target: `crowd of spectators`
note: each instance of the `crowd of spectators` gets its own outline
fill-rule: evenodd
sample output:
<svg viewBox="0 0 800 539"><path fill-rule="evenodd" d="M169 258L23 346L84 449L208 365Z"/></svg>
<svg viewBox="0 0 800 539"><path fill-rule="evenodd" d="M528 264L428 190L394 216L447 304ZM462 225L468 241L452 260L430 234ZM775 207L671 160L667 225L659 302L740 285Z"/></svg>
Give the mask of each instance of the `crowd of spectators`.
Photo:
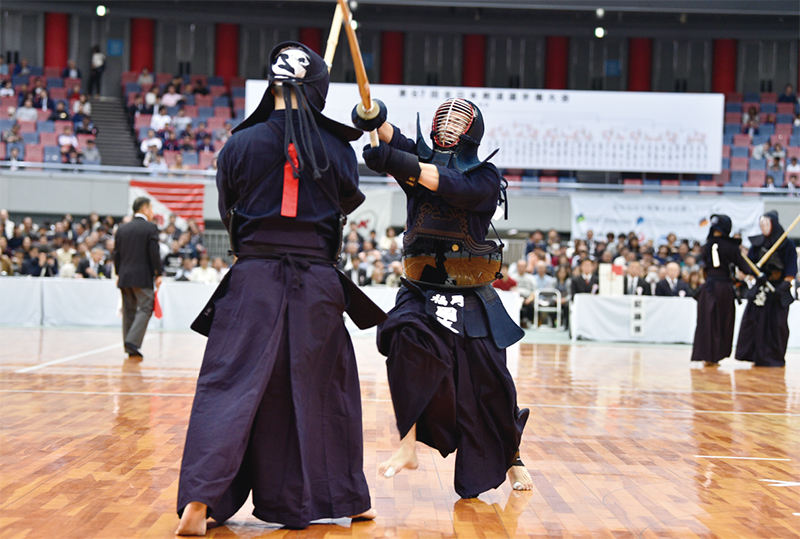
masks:
<svg viewBox="0 0 800 539"><path fill-rule="evenodd" d="M92 213L86 218L77 220L68 214L58 221L44 221L37 225L31 217L24 217L19 224L12 222L6 209L0 209L0 275L11 276L19 275L37 277L112 279L116 278L113 258L115 245L114 238L119 223L111 215L101 219L97 213ZM160 232L159 243L165 276L176 280L216 284L229 269L222 257L211 260L203 244L203 233L193 220L186 221L184 226L174 215L169 220ZM131 216L122 219L122 223L129 221Z"/></svg>

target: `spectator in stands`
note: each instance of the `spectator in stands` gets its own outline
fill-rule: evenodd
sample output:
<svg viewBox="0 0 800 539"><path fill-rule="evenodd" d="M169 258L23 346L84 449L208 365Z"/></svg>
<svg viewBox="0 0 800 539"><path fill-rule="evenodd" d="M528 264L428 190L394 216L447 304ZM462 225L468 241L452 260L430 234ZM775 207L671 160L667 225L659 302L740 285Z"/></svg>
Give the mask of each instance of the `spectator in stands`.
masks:
<svg viewBox="0 0 800 539"><path fill-rule="evenodd" d="M689 290L687 295L690 297L694 297L697 293L701 285L703 284L699 270L695 270L690 272L687 281L687 286Z"/></svg>
<svg viewBox="0 0 800 539"><path fill-rule="evenodd" d="M14 234L15 224L12 220L11 222L8 211L4 208L0 208L0 236L1 236L7 239L11 238Z"/></svg>
<svg viewBox="0 0 800 539"><path fill-rule="evenodd" d="M777 189L774 183L774 178L771 176L767 176L763 188L773 191Z"/></svg>
<svg viewBox="0 0 800 539"><path fill-rule="evenodd" d="M183 159L183 154L179 153L175 155L175 159L173 163L167 168L170 170L187 170L190 168L184 164Z"/></svg>
<svg viewBox="0 0 800 539"><path fill-rule="evenodd" d="M530 234L528 242L526 246L526 255L534 251L535 248L540 247L546 250L546 244L544 241L544 236L540 230L535 230Z"/></svg>
<svg viewBox="0 0 800 539"><path fill-rule="evenodd" d="M14 97L15 93L11 80L7 80L2 83L2 87L0 89L0 97Z"/></svg>
<svg viewBox="0 0 800 539"><path fill-rule="evenodd" d="M224 127L219 128L214 131L214 140L224 143L230 138L232 129L231 123L228 121L226 121L223 126Z"/></svg>
<svg viewBox="0 0 800 539"><path fill-rule="evenodd" d="M211 162L207 168L206 170L211 170L216 171L218 166L217 162L217 158L215 155L211 161Z"/></svg>
<svg viewBox="0 0 800 539"><path fill-rule="evenodd" d="M155 82L152 74L147 67L143 67L140 73L137 78L137 84L142 87L147 86L152 86Z"/></svg>
<svg viewBox="0 0 800 539"><path fill-rule="evenodd" d="M681 270L679 264L675 262L669 262L666 266L666 276L657 283L656 288L656 296L663 296L684 297L689 295L690 291L686 282L680 279Z"/></svg>
<svg viewBox="0 0 800 539"><path fill-rule="evenodd" d="M32 96L29 96L30 92L29 92L27 83L23 83L18 85L16 89L17 101L17 105L18 107L23 105L24 101L30 97L32 100Z"/></svg>
<svg viewBox="0 0 800 539"><path fill-rule="evenodd" d="M752 148L751 158L760 160L765 159L769 156L770 150L770 146L769 142L766 142L762 145L757 145Z"/></svg>
<svg viewBox="0 0 800 539"><path fill-rule="evenodd" d="M787 154L780 143L776 143L771 149L768 155L769 158L773 160L777 158L783 160Z"/></svg>
<svg viewBox="0 0 800 539"><path fill-rule="evenodd" d="M569 328L569 303L571 300L572 290L572 282L570 278L570 271L568 266L560 265L556 270L555 278L556 278L555 288L559 291L561 296L562 322L565 328Z"/></svg>
<svg viewBox="0 0 800 539"><path fill-rule="evenodd" d="M46 90L46 86L42 77L37 77L34 82L34 86L32 90L35 99L38 99L41 93Z"/></svg>
<svg viewBox="0 0 800 539"><path fill-rule="evenodd" d="M195 151L202 152L214 152L215 150L214 146L211 140L211 136L207 133L203 138L198 144Z"/></svg>
<svg viewBox="0 0 800 539"><path fill-rule="evenodd" d="M173 85L169 85L167 88L167 92L162 96L161 101L162 106L171 107L177 106L180 102L184 101L184 96L176 92L176 87Z"/></svg>
<svg viewBox="0 0 800 539"><path fill-rule="evenodd" d="M136 117L142 114L152 114L153 110L152 106L148 106L144 101L141 95L137 95L134 100L134 102L129 106L127 110L129 122L132 124L134 123Z"/></svg>
<svg viewBox="0 0 800 539"><path fill-rule="evenodd" d="M798 127L800 126L800 113L796 113L794 116L793 126Z"/></svg>
<svg viewBox="0 0 800 539"><path fill-rule="evenodd" d="M19 167L16 163L20 161L19 156L19 148L15 146L11 148L6 159L9 163L9 171L15 171L19 169Z"/></svg>
<svg viewBox="0 0 800 539"><path fill-rule="evenodd" d="M752 120L758 121L758 109L754 106L750 106L746 112L742 116L742 124L748 124Z"/></svg>
<svg viewBox="0 0 800 539"><path fill-rule="evenodd" d="M770 167L770 172L782 172L783 170L783 164L781 159L777 157L776 157L772 159L772 163Z"/></svg>
<svg viewBox="0 0 800 539"><path fill-rule="evenodd" d="M157 132L163 131L165 127L171 123L171 118L167 112L167 107L162 105L158 108L158 112L152 115L150 126L150 128Z"/></svg>
<svg viewBox="0 0 800 539"><path fill-rule="evenodd" d="M1 54L0 57L0 76L5 76L9 75L9 71L8 66L5 61L5 59Z"/></svg>
<svg viewBox="0 0 800 539"><path fill-rule="evenodd" d="M95 45L92 49L90 64L91 66L87 93L92 94L93 89L95 97L99 97L101 90L102 75L105 68L106 57L100 50L99 45Z"/></svg>
<svg viewBox="0 0 800 539"><path fill-rule="evenodd" d="M31 98L27 98L24 102L23 106L17 108L15 113L17 120L24 121L29 121L36 122L38 119L38 114L37 110L33 106L33 101Z"/></svg>
<svg viewBox="0 0 800 539"><path fill-rule="evenodd" d="M159 157L159 151L155 143L151 143L145 153L143 160L143 166L150 168L153 163L157 162L157 157Z"/></svg>
<svg viewBox="0 0 800 539"><path fill-rule="evenodd" d="M140 150L142 154L146 154L151 146L155 146L157 152L160 152L162 148L162 140L158 137L157 137L155 132L152 128L147 131L147 138L144 139L140 145ZM148 166L146 162L144 166Z"/></svg>
<svg viewBox="0 0 800 539"><path fill-rule="evenodd" d="M176 115L172 120L172 124L175 128L178 133L182 133L186 128L188 126L192 124L192 118L186 116L186 112L184 108L185 107L181 107Z"/></svg>
<svg viewBox="0 0 800 539"><path fill-rule="evenodd" d="M798 161L797 157L792 157L789 164L787 164L786 168L786 172L800 172L800 163L798 163Z"/></svg>
<svg viewBox="0 0 800 539"><path fill-rule="evenodd" d="M87 116L83 116L79 124L77 124L76 129L76 134L87 134L97 136L97 130L94 125Z"/></svg>
<svg viewBox="0 0 800 539"><path fill-rule="evenodd" d="M49 116L48 120L53 121L68 121L72 119L67 110L64 101L58 101L55 108Z"/></svg>
<svg viewBox="0 0 800 539"><path fill-rule="evenodd" d="M30 249L28 258L23 265L21 274L30 275L34 277L54 277L59 271L54 258L34 245Z"/></svg>
<svg viewBox="0 0 800 539"><path fill-rule="evenodd" d="M177 137L175 131L169 131L167 138L164 142L162 149L170 151L180 151L181 147L181 141Z"/></svg>
<svg viewBox="0 0 800 539"><path fill-rule="evenodd" d="M194 134L195 140L199 142L200 141L207 136L210 136L210 134L207 130L207 126L205 122L200 122L197 129Z"/></svg>
<svg viewBox="0 0 800 539"><path fill-rule="evenodd" d="M221 280L229 270L228 266L224 260L220 257L216 257L212 262L212 266L217 272L218 276L218 280Z"/></svg>
<svg viewBox="0 0 800 539"><path fill-rule="evenodd" d="M180 242L176 239L171 240L171 251L163 258L164 275L168 277L175 277L183 264L183 257L180 251Z"/></svg>
<svg viewBox="0 0 800 539"><path fill-rule="evenodd" d="M49 96L48 90L42 90L38 95L35 103L35 107L43 111L52 110L54 106L53 100Z"/></svg>
<svg viewBox="0 0 800 539"><path fill-rule="evenodd" d="M65 125L62 133L57 140L58 144L62 149L62 153L69 151L69 147L77 148L79 145L77 138L74 134L73 130L71 125Z"/></svg>
<svg viewBox="0 0 800 539"><path fill-rule="evenodd" d="M536 286L534 278L527 270L527 259L519 259L515 265L515 275L513 278L517 284L517 290L523 302L521 307L520 314L521 324L523 328L529 327L533 319L533 303L535 294ZM508 273L511 274L511 268Z"/></svg>
<svg viewBox="0 0 800 539"><path fill-rule="evenodd" d="M190 133L184 132L183 136L181 140L181 151L195 151L195 141L192 137Z"/></svg>
<svg viewBox="0 0 800 539"><path fill-rule="evenodd" d="M64 278L83 278L83 274L78 273L77 269L82 259L82 255L75 252L69 256L69 262L63 264L59 263L59 277Z"/></svg>
<svg viewBox="0 0 800 539"><path fill-rule="evenodd" d="M190 276L192 272L195 267L195 262L194 258L190 257L183 257L182 260L182 265L176 273L175 278L176 281L190 281Z"/></svg>
<svg viewBox="0 0 800 539"><path fill-rule="evenodd" d="M192 270L188 276L189 281L210 284L216 284L219 279L219 273L212 267L210 265L209 255L204 252L199 255L198 266L192 269Z"/></svg>
<svg viewBox="0 0 800 539"><path fill-rule="evenodd" d="M21 131L21 126L19 122L15 122L8 130L4 131L2 137L2 141L6 143L18 143L23 142L23 139Z"/></svg>
<svg viewBox="0 0 800 539"><path fill-rule="evenodd" d="M62 159L65 164L78 165L83 164L81 155L78 151L74 146L70 146L66 153L61 155L63 155Z"/></svg>
<svg viewBox="0 0 800 539"><path fill-rule="evenodd" d="M91 117L92 113L92 109L91 104L88 99L88 97L85 93L81 93L77 100L73 104L72 110L74 115L80 113L84 116Z"/></svg>
<svg viewBox="0 0 800 539"><path fill-rule="evenodd" d="M760 128L759 123L757 117L755 117L748 120L748 122L743 125L742 130L742 134L746 134L750 136L751 139L760 132Z"/></svg>
<svg viewBox="0 0 800 539"><path fill-rule="evenodd" d="M789 196L798 196L798 188L800 188L798 185L798 179L797 175L791 174L788 180L786 187L788 191Z"/></svg>
<svg viewBox="0 0 800 539"><path fill-rule="evenodd" d="M794 93L792 84L787 84L785 88L784 93L778 96L777 102L782 103L792 103L797 104L797 95Z"/></svg>
<svg viewBox="0 0 800 539"><path fill-rule="evenodd" d="M583 293L597 294L599 290L599 281L598 277L595 273L595 265L594 261L588 258L584 258L579 262L580 274L572 278L571 291L573 295Z"/></svg>
<svg viewBox="0 0 800 539"><path fill-rule="evenodd" d="M151 161L146 165L148 169L152 171L152 175L156 176L168 170L168 167L162 155L156 155L155 159Z"/></svg>
<svg viewBox="0 0 800 539"><path fill-rule="evenodd" d="M555 284L555 278L548 274L548 264L543 260L541 260L536 263L535 272L532 277L533 277L535 289L540 289L553 288Z"/></svg>
<svg viewBox="0 0 800 539"><path fill-rule="evenodd" d="M385 266L389 268L393 262L402 260L402 254L400 250L396 241L391 241L388 249L382 251L382 260Z"/></svg>
<svg viewBox="0 0 800 539"><path fill-rule="evenodd" d="M515 288L517 284L515 280L510 277L509 272L509 267L507 264L503 264L501 267L502 278L496 280L492 283L493 287L505 291L510 291Z"/></svg>
<svg viewBox="0 0 800 539"><path fill-rule="evenodd" d="M73 246L73 242L68 238L66 234L61 234L62 239L61 246L56 249L55 254L56 260L60 268L62 268L68 264L72 259L73 255L77 254L76 250Z"/></svg>
<svg viewBox="0 0 800 539"><path fill-rule="evenodd" d="M95 144L95 139L91 138L86 141L86 146L83 150L83 160L84 164L92 164L97 165L101 164L101 157L100 153Z"/></svg>
<svg viewBox="0 0 800 539"><path fill-rule="evenodd" d="M67 98L71 101L72 100L79 99L80 95L84 94L83 93L80 84L76 83L72 85L72 87L68 94Z"/></svg>
<svg viewBox="0 0 800 539"><path fill-rule="evenodd" d="M61 74L62 78L67 78L80 79L82 78L80 69L77 67L76 63L73 59L69 59L67 63L67 67L65 67Z"/></svg>
<svg viewBox="0 0 800 539"><path fill-rule="evenodd" d="M105 251L100 247L94 247L91 251L90 258L85 258L81 260L77 268L77 273L82 274L84 278L92 278L96 279L103 278L111 278L111 270L110 265L104 263L105 259Z"/></svg>
<svg viewBox="0 0 800 539"><path fill-rule="evenodd" d="M13 72L13 76L29 76L31 73L27 58L22 58L19 64L16 65Z"/></svg>
<svg viewBox="0 0 800 539"><path fill-rule="evenodd" d="M150 108L155 110L156 107L160 105L160 90L158 85L154 85L145 93L144 100L145 104Z"/></svg>

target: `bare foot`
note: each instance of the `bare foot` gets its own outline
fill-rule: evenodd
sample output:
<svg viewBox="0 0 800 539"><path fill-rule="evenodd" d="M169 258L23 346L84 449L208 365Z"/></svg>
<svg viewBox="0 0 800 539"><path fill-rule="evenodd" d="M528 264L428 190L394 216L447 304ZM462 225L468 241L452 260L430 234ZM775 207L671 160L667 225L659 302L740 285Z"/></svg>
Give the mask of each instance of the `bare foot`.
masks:
<svg viewBox="0 0 800 539"><path fill-rule="evenodd" d="M356 520L374 520L377 516L377 511L373 508L371 508L366 511L360 514L350 517L351 519Z"/></svg>
<svg viewBox="0 0 800 539"><path fill-rule="evenodd" d="M379 465L378 470L379 475L389 478L393 476L401 470L405 468L412 469L418 469L418 461L416 452L415 441L410 444L404 443L398 451L392 455L392 457Z"/></svg>
<svg viewBox="0 0 800 539"><path fill-rule="evenodd" d="M508 471L509 480L514 490L531 490L533 486L533 483L529 473L524 466L511 466Z"/></svg>
<svg viewBox="0 0 800 539"><path fill-rule="evenodd" d="M206 533L207 525L206 520L207 506L199 502L190 502L185 508L178 528L175 533L176 535L187 536L204 536Z"/></svg>

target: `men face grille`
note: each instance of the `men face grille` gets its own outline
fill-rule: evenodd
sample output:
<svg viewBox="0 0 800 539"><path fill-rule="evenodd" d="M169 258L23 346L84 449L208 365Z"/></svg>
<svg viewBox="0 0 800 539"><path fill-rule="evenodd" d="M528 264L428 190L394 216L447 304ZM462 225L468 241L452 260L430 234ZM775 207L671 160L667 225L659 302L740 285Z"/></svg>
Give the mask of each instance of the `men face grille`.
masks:
<svg viewBox="0 0 800 539"><path fill-rule="evenodd" d="M440 147L449 148L454 146L460 142L459 137L468 131L474 118L473 110L470 104L462 99L454 98L446 101L438 108L435 114L433 124L435 135L435 141Z"/></svg>

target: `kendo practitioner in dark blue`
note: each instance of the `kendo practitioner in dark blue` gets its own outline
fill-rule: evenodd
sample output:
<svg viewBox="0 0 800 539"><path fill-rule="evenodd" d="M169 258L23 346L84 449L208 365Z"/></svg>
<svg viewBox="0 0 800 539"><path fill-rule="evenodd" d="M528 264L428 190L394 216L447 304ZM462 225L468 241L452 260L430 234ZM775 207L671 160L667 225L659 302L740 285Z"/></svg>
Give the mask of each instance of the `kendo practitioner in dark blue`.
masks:
<svg viewBox="0 0 800 539"><path fill-rule="evenodd" d="M723 214L711 215L708 239L701 254L706 278L705 282L694 297L697 301L697 322L691 359L693 361L702 361L708 366L716 366L720 360L731 356L736 313L734 282L736 269L746 272L750 270L740 252L741 239L730 237L732 223L729 216Z"/></svg>
<svg viewBox="0 0 800 539"><path fill-rule="evenodd" d="M476 158L484 127L480 111L473 103L461 98L448 100L436 110L432 130L433 150L424 142L418 126L417 141L405 137L398 128L385 121L385 111L375 124L359 120L355 110L352 116L357 126L369 130L379 126L380 146L364 148L364 160L371 170L392 175L407 194L407 229L403 241L404 278L388 320L378 327L377 340L379 351L387 357L388 378L402 447L379 467L379 473L389 478L403 468L417 468L416 440L436 449L444 456L456 451L455 490L462 498L469 498L501 485L508 474L514 489L529 490L533 484L519 457L519 445L529 411L517 408L515 385L506 365L506 348L520 339L524 333L510 318L491 284L499 275L502 259L502 246L486 239L490 222L502 198L504 180L494 165Z"/></svg>
<svg viewBox="0 0 800 539"><path fill-rule="evenodd" d="M183 454L177 505L181 521L179 535L204 535L208 516L220 525L237 512L252 491L255 517L292 528L305 528L313 520L338 517L375 518L363 469L361 398L355 355L342 315L346 309L362 328L379 322L386 317L357 321L375 305L357 305L366 299L333 267L341 241L342 215L353 211L365 198L358 188L357 162L349 141L357 139L362 132L322 116L329 82L328 70L322 58L300 43L284 42L270 52L269 88L256 111L236 129L219 155L217 181L221 217L231 236L232 250L238 259L192 327L208 336Z"/></svg>
<svg viewBox="0 0 800 539"><path fill-rule="evenodd" d="M784 367L789 335L788 318L789 306L794 300L791 291L791 282L797 275L797 255L794 243L787 237L761 267L763 275L747 293L748 302L742 317L735 355L736 359L753 362L755 366ZM783 233L776 211L770 211L761 217L759 224L763 234L749 238L751 242L748 257L754 262L760 261Z"/></svg>

